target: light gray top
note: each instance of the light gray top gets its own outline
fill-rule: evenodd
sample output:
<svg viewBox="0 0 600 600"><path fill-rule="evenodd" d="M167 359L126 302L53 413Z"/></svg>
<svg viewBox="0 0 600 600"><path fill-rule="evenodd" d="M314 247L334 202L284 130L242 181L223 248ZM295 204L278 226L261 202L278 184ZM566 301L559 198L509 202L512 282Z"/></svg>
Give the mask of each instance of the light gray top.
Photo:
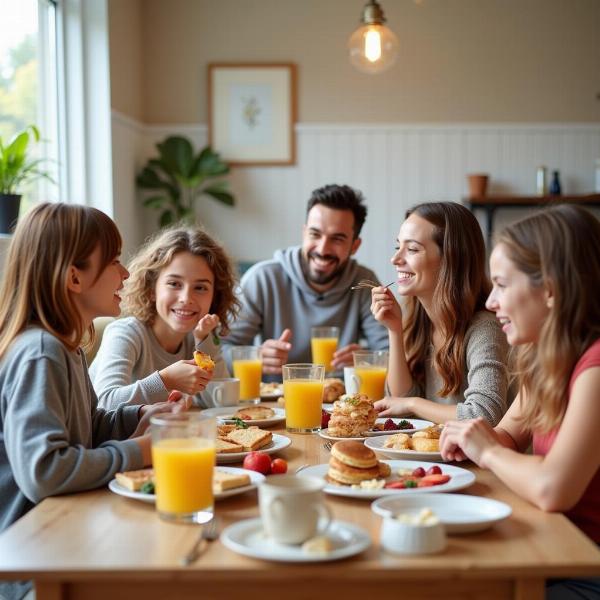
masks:
<svg viewBox="0 0 600 600"><path fill-rule="evenodd" d="M40 328L30 328L17 337L0 363L0 532L47 496L83 491L106 485L117 472L143 468L143 459L137 442L125 439L133 433L138 422L138 407L123 407L109 412L97 407L97 399L90 381L83 351L70 352L55 336Z"/></svg>
<svg viewBox="0 0 600 600"><path fill-rule="evenodd" d="M107 408L115 408L122 404L150 404L167 400L170 391L165 386L158 372L179 360L192 359L195 348L195 340L193 334L189 333L175 353L168 352L159 343L151 327L134 317L126 317L110 323L105 329L98 352L90 368L90 375L101 406ZM210 335L201 343L200 350L211 355L215 363L214 378L229 377L221 351ZM202 393L195 396L195 403L201 406L211 406L208 394Z"/></svg>
<svg viewBox="0 0 600 600"><path fill-rule="evenodd" d="M388 331L375 320L370 310L371 296L369 290L350 291L360 280L367 279L378 282L376 274L351 258L332 288L324 292L318 292L309 286L302 271L300 247L291 247L284 250L276 250L273 259L258 263L249 269L242 278L242 310L237 320L232 324L230 335L224 340L227 346L260 344L267 339L277 339L286 327L292 330L292 349L289 353L288 363L311 363L311 326L338 326L340 330L339 348L365 339L371 349L388 349Z"/></svg>
<svg viewBox="0 0 600 600"><path fill-rule="evenodd" d="M445 397L438 396L437 392L442 386L442 379L434 369L432 359L433 345L431 348L425 371L426 382L425 389L419 386L414 386L405 396L419 396L442 404L457 405L457 419L466 419L483 417L494 426L499 422L506 411L512 399L508 384L509 379L507 365L509 347L506 338L495 316L487 311L481 311L475 314L465 336L464 376L462 386L457 394Z"/></svg>

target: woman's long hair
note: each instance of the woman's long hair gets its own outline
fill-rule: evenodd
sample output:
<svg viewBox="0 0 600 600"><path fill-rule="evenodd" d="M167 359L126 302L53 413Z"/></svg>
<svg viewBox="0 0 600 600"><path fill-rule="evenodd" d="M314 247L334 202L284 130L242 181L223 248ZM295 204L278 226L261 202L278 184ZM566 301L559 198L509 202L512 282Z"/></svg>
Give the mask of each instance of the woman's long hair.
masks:
<svg viewBox="0 0 600 600"><path fill-rule="evenodd" d="M236 282L231 262L222 246L203 230L197 227L174 226L159 232L147 241L128 265L130 276L124 285L123 297L123 313L134 316L144 323L153 324L157 314L154 293L158 277L163 268L170 264L177 253L186 252L205 259L214 276L214 293L210 311L219 316L222 335L228 334L228 324L239 312L240 303L234 292Z"/></svg>
<svg viewBox="0 0 600 600"><path fill-rule="evenodd" d="M414 214L426 220L434 226L433 239L440 251L441 261L438 281L434 293L434 310L440 323L444 341L433 357L433 366L444 382L438 393L441 397L456 394L462 386L464 374L464 349L466 332L475 313L485 308L485 301L491 289L491 285L485 270L486 251L481 229L474 215L462 205L450 202L434 202L420 204L407 211L406 218ZM414 380L422 386L425 381L425 365L432 339L432 322L417 297L409 297L407 301L408 311L406 320L404 337L408 366Z"/></svg>
<svg viewBox="0 0 600 600"><path fill-rule="evenodd" d="M98 245L101 250L99 276L108 264L121 253L121 237L113 221L105 214L94 208L80 205L60 203L43 203L35 207L19 221L7 252L5 273L0 288L0 359L4 356L12 341L27 327L33 325L40 326L61 340L70 351L75 350L80 345L86 330L93 341L93 325L87 328L68 289L69 270L71 266L84 270L90 266L89 257Z"/></svg>
<svg viewBox="0 0 600 600"><path fill-rule="evenodd" d="M548 208L506 227L497 238L497 242L505 247L509 258L519 270L526 274L533 287L547 286L553 296L553 302L536 344L525 344L517 348L516 369L519 380L519 389L524 399L522 416L526 427L533 431L547 432L557 426L564 415L567 406L569 381L576 362L590 345L600 337L600 296L598 289L600 278L600 222L590 213L581 207L564 204Z"/></svg>

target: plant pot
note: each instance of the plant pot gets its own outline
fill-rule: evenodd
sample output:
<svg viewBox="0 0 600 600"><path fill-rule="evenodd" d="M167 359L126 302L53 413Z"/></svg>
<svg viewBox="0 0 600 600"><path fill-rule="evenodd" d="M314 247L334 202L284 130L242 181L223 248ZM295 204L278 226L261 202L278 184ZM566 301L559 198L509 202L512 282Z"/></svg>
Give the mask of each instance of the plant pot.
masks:
<svg viewBox="0 0 600 600"><path fill-rule="evenodd" d="M16 224L19 214L21 195L13 194L0 194L0 234L8 234L12 233Z"/></svg>
<svg viewBox="0 0 600 600"><path fill-rule="evenodd" d="M469 190L469 198L477 198L486 196L487 189L489 177L487 174L471 174L467 176L468 180Z"/></svg>

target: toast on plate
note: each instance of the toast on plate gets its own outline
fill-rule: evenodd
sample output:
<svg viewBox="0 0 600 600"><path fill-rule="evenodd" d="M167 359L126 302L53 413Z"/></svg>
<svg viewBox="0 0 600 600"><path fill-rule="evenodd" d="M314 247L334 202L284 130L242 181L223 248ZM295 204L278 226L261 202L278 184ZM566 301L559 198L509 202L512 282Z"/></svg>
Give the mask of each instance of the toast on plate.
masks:
<svg viewBox="0 0 600 600"><path fill-rule="evenodd" d="M265 446L272 441L272 433L258 428L259 427L251 427L247 429L238 429L229 433L228 438L227 436L228 441L242 445L244 451L253 451Z"/></svg>
<svg viewBox="0 0 600 600"><path fill-rule="evenodd" d="M153 469L141 469L143 470L129 471L116 473L115 478L120 485L131 491L139 491L144 484L153 481L154 472Z"/></svg>
<svg viewBox="0 0 600 600"><path fill-rule="evenodd" d="M213 488L214 492L220 492L248 485L251 483L250 477L247 473L237 474L229 473L215 469L213 477Z"/></svg>

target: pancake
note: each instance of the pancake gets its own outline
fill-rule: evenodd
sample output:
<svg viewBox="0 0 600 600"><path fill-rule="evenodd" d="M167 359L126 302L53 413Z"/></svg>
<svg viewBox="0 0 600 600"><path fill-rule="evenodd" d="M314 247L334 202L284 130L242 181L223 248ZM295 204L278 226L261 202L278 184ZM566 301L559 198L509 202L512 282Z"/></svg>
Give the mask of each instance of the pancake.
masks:
<svg viewBox="0 0 600 600"><path fill-rule="evenodd" d="M377 466L378 462L376 455L371 449L366 447L363 443L356 441L341 441L335 443L331 450L332 457L348 466L361 469L368 469Z"/></svg>
<svg viewBox="0 0 600 600"><path fill-rule="evenodd" d="M333 456L330 457L328 475L331 480L346 485L359 485L360 482L378 478L380 475L379 463L369 468L358 468L350 466L338 460Z"/></svg>

